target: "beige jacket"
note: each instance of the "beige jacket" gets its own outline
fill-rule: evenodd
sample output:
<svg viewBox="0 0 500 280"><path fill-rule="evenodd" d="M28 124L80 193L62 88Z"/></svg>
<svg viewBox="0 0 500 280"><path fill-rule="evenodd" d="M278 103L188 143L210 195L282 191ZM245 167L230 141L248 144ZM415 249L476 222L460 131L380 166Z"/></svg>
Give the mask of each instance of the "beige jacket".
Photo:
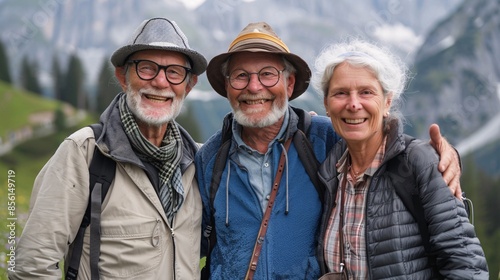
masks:
<svg viewBox="0 0 500 280"><path fill-rule="evenodd" d="M138 166L126 161L118 161L115 179L102 205L101 226L101 253L99 263L101 279L199 279L199 269L202 207L198 188L195 178L194 164L190 161L183 172L182 181L185 193L185 200L175 218L172 226L168 226L166 217L158 196L145 171ZM68 250L77 232L88 202L89 194L89 174L88 169L93 153L95 140L92 130L87 127L76 132L65 140L37 177L32 193L29 218L17 246L15 272L9 274L9 279L61 279L62 273L57 264L66 257ZM85 237L78 279L90 279L89 260L89 227ZM106 144L100 150L106 150Z"/></svg>

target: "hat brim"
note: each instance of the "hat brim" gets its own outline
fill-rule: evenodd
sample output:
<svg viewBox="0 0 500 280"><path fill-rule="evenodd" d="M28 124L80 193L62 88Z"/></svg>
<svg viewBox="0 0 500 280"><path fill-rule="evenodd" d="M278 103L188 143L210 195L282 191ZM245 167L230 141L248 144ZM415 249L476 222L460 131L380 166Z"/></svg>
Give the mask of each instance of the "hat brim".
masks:
<svg viewBox="0 0 500 280"><path fill-rule="evenodd" d="M249 52L264 52L262 49L254 51L247 49L248 50L225 53L216 56L210 60L206 69L208 81L216 92L222 96L227 98L227 94L225 86L225 78L221 68L222 64L232 55L236 53ZM296 98L306 91L309 85L311 74L311 70L305 61L295 54L279 52L266 52L267 53L276 54L284 57L296 68L294 91L289 99L290 101Z"/></svg>
<svg viewBox="0 0 500 280"><path fill-rule="evenodd" d="M207 65L207 62L204 56L194 50L172 46L159 46L140 44L136 44L134 45L129 45L122 47L115 51L111 57L111 62L115 67L119 67L124 66L127 58L132 54L138 51L147 50L160 50L173 51L181 53L187 56L190 60L192 70L191 71L193 74L198 75L202 74L205 70Z"/></svg>

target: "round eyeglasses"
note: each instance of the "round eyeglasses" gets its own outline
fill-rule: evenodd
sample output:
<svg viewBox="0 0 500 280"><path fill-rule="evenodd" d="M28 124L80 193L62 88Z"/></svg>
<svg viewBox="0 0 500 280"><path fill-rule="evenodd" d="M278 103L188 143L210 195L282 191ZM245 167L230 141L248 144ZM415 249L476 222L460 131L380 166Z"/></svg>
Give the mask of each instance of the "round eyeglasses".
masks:
<svg viewBox="0 0 500 280"><path fill-rule="evenodd" d="M259 72L248 72L244 70L238 69L232 71L229 76L225 76L229 81L230 86L237 90L241 90L247 87L249 83L251 74L256 74L260 83L266 87L272 87L278 83L281 73L286 69L280 70L271 66L262 68Z"/></svg>
<svg viewBox="0 0 500 280"><path fill-rule="evenodd" d="M180 84L186 79L187 75L191 70L190 68L179 65L171 64L173 65L160 65L152 61L148 60L132 60L127 63L131 64L134 63L136 67L136 72L140 79L148 81L153 80L157 76L159 72L163 69L165 73L167 81L171 84L176 85Z"/></svg>

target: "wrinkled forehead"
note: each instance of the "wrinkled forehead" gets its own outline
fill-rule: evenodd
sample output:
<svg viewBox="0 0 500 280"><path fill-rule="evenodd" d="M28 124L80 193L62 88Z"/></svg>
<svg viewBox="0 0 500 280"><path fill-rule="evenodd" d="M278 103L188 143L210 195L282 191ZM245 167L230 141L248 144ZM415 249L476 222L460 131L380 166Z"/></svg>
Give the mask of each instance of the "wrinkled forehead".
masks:
<svg viewBox="0 0 500 280"><path fill-rule="evenodd" d="M187 56L182 53L174 51L164 50L141 50L131 54L128 60L140 59L151 60L159 64L176 64L183 65L189 62Z"/></svg>

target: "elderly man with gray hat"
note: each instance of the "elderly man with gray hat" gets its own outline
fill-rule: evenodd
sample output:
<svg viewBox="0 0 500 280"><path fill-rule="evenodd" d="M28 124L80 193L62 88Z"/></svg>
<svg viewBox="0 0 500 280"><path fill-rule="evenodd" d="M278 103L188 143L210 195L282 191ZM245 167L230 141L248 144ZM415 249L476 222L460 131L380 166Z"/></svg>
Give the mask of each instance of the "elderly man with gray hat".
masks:
<svg viewBox="0 0 500 280"><path fill-rule="evenodd" d="M207 78L216 92L227 98L233 110L225 117L222 129L215 134L200 148L195 161L200 192L204 206L203 214L204 244L201 252L207 256L207 265L202 278L223 279L316 279L320 276L320 269L315 254L323 200L327 199L321 186L317 181L317 162L322 162L332 147L339 139L327 117L311 116L303 110L290 106L288 102L298 97L307 89L311 75L310 69L304 60L292 53L266 22L251 23L241 31L230 45L227 52L214 57L207 66ZM460 169L455 152L438 132L433 139L442 144L438 151L445 158L444 165L456 175ZM461 191L455 185L452 190Z"/></svg>
<svg viewBox="0 0 500 280"><path fill-rule="evenodd" d="M200 196L195 176L194 157L198 147L188 133L175 122L186 96L197 82L197 76L205 71L207 63L204 56L190 48L187 39L176 23L164 18L154 18L145 21L139 26L127 44L114 52L110 60L115 67L115 74L123 89L100 117L102 132L98 138L89 126L78 130L64 141L36 178L31 199L30 214L17 247L15 269L9 272L9 279L61 279L62 273L58 263L64 259L66 268L74 261L69 257L74 247L74 241L89 201L89 166L95 150L116 162L115 176L101 206L100 237L94 238L88 227L85 232L83 246L74 270L69 273L73 279L151 279L200 279L200 267L201 217L202 213ZM96 244L101 254L94 255L91 248Z"/></svg>

